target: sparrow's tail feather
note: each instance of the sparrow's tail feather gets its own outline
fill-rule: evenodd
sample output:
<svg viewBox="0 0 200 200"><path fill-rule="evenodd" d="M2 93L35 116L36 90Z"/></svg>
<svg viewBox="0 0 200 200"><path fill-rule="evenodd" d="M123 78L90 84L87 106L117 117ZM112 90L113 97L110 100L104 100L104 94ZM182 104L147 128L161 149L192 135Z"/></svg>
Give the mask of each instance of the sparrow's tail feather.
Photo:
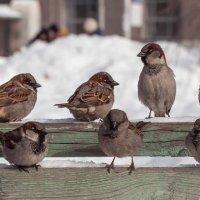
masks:
<svg viewBox="0 0 200 200"><path fill-rule="evenodd" d="M55 104L54 106L57 106L59 108L68 108L73 107L68 103L63 103L59 104Z"/></svg>
<svg viewBox="0 0 200 200"><path fill-rule="evenodd" d="M140 121L135 125L137 129L141 130L147 125L151 123L152 122L146 122Z"/></svg>

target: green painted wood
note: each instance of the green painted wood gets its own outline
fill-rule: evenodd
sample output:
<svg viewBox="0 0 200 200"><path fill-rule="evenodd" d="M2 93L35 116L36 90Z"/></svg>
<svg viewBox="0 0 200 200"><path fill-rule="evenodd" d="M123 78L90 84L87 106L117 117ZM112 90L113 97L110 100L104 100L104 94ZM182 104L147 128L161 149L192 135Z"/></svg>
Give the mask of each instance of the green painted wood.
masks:
<svg viewBox="0 0 200 200"><path fill-rule="evenodd" d="M84 200L82 199L93 200L162 200L200 200L200 168L143 168L137 169L132 175L128 175L126 168L117 168L109 174L108 174L104 168L80 168L72 169L68 168L62 169L41 169L37 172L33 169L31 169L29 174L24 172L20 172L16 169L13 168L9 169L0 169L0 200L12 200L51 199Z"/></svg>
<svg viewBox="0 0 200 200"><path fill-rule="evenodd" d="M49 134L49 141L50 147L48 156L54 157L58 157L83 156L105 156L98 146L97 133L100 123L85 123L75 122L73 123L46 123L46 127ZM144 138L143 136L144 143L143 147L138 151L136 155L139 156L188 156L189 154L188 150L185 148L184 141L186 136L191 129L194 123L151 123L143 132ZM13 129L22 124L20 123L4 123L0 125L0 130L5 132ZM0 157L2 154L0 151Z"/></svg>

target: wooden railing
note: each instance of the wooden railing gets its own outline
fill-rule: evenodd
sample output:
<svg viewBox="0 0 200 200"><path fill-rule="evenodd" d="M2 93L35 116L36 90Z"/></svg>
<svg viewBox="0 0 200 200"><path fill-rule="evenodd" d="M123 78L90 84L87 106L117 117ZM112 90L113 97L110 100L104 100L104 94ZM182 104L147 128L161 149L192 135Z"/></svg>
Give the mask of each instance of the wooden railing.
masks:
<svg viewBox="0 0 200 200"><path fill-rule="evenodd" d="M0 199L68 199L88 199L105 200L109 199L152 200L159 200L163 199L170 200L200 200L200 168L191 166L173 167L151 167L147 168L142 166L134 171L132 175L129 175L125 167L118 167L108 174L103 165L96 167L89 167L41 168L37 171L30 169L30 173L20 172L15 168L3 165L0 169ZM80 123L76 122L70 123L60 123L46 123L47 132L49 132L49 152L48 157L103 157L105 156L98 146L97 133L100 123ZM138 152L136 156L151 156L155 157L159 156L186 157L190 155L184 144L185 137L191 129L194 123L153 123L143 131L144 137L144 145ZM6 123L0 125L0 130L5 132L19 126L21 123Z"/></svg>

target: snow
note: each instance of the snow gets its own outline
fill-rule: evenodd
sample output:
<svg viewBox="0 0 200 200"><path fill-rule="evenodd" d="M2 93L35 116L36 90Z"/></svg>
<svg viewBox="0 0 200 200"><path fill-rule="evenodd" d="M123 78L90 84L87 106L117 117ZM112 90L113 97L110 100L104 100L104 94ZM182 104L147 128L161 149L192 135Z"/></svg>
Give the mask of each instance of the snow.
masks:
<svg viewBox="0 0 200 200"><path fill-rule="evenodd" d="M188 122L192 123L196 121L199 118L197 117L173 117L167 118L169 117L164 118L160 117L155 117L157 118L143 119L134 119L130 121L135 122L143 121L145 122L160 123L181 123ZM60 124L63 123L85 123L85 122L81 122L73 118L54 119L50 119L44 118L46 119L38 118L32 118L31 117L31 121L36 121L42 123ZM20 123L24 123L29 121L30 119L30 118L25 118L20 121ZM86 122L88 124L89 128L92 128L92 123L88 123ZM19 124L19 122L9 122L14 124L16 123ZM99 122L99 120L97 120L93 122Z"/></svg>
<svg viewBox="0 0 200 200"><path fill-rule="evenodd" d="M20 13L20 12L17 11L10 7L9 5L5 4L1 4L0 7L0 18L3 18L10 19L8 18L13 19L20 19L22 17Z"/></svg>
<svg viewBox="0 0 200 200"><path fill-rule="evenodd" d="M179 123L190 122L194 122L199 118L197 117L165 117L167 118L161 117L155 117L157 118L143 119L137 119L137 121L153 122L156 123L167 123L171 122L171 123L175 122ZM136 121L135 119L134 121Z"/></svg>
<svg viewBox="0 0 200 200"><path fill-rule="evenodd" d="M101 167L105 167L106 164L110 164L113 158L114 157L46 157L40 164L42 167L47 168L82 168ZM136 168L147 167L193 167L199 164L191 157L144 157L140 156L142 157L134 157L134 163ZM125 167L129 166L131 162L131 158L130 157L127 157L123 158L116 158L115 161L115 166L118 167ZM4 158L0 158L0 168L4 168L10 165Z"/></svg>
<svg viewBox="0 0 200 200"><path fill-rule="evenodd" d="M6 57L0 57L0 65L1 65L5 64L6 60Z"/></svg>
<svg viewBox="0 0 200 200"><path fill-rule="evenodd" d="M95 73L101 71L108 71L120 85L115 88L115 103L113 107L126 111L130 120L143 119L148 116L149 110L139 102L137 95L137 84L143 65L139 57L136 56L140 51L144 44L140 42L134 41L118 36L109 36L105 37L80 35L71 35L67 37L60 39L48 44L44 42L37 42L28 48L24 47L21 51L6 59L0 66L1 75L0 84L2 84L18 73L30 72L43 87L38 89L38 100L34 109L27 118L30 119L56 119L73 118L67 109L59 109L53 104L66 102L80 84L87 80ZM184 116L183 121L189 119L193 121L199 116L200 108L198 101L198 94L200 71L200 48L197 47L187 48L176 43L161 41L159 43L165 51L168 64L174 71L177 84L177 96L171 112L171 116L176 118L155 119L150 120L174 120ZM195 118L190 118L192 116Z"/></svg>

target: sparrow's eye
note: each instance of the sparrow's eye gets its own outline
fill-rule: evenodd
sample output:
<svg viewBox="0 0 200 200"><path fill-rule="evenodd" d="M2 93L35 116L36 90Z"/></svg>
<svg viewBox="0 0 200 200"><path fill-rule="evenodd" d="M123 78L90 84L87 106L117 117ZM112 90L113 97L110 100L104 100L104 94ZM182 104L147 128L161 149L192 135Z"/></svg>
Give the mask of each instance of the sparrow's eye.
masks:
<svg viewBox="0 0 200 200"><path fill-rule="evenodd" d="M152 48L151 50L150 48L149 53L153 52Z"/></svg>
<svg viewBox="0 0 200 200"><path fill-rule="evenodd" d="M32 130L36 130L36 129L33 125L31 128Z"/></svg>

